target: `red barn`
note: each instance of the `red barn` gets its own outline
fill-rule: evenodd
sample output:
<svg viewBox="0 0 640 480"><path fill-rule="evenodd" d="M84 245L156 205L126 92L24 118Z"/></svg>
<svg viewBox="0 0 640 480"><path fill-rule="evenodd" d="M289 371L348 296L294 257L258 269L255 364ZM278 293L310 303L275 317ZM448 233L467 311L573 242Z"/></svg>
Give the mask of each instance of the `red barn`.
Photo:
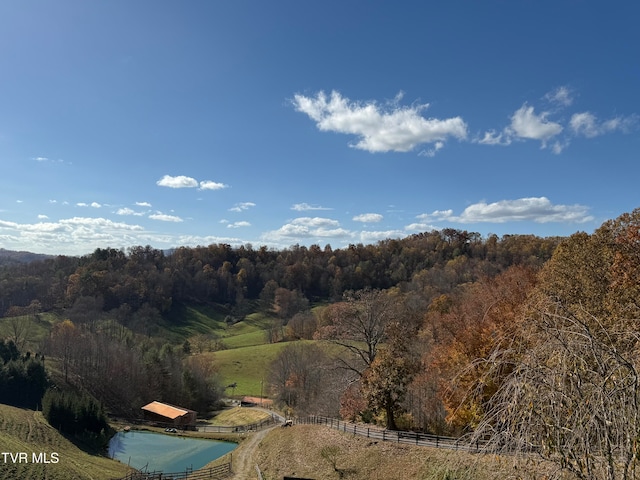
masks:
<svg viewBox="0 0 640 480"><path fill-rule="evenodd" d="M193 427L196 423L197 412L192 410L155 401L142 407L145 419L149 421L158 422L164 424L171 424L176 427Z"/></svg>

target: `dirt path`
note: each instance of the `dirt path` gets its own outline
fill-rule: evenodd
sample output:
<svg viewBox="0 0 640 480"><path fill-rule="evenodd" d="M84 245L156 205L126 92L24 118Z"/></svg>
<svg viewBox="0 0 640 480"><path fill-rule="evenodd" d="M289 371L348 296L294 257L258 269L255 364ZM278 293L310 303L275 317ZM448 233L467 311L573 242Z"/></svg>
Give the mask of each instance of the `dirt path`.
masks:
<svg viewBox="0 0 640 480"><path fill-rule="evenodd" d="M258 446L262 440L272 429L277 427L272 427L267 429L252 433L250 437L243 441L237 449L233 451L232 457L233 459L232 467L234 474L229 478L232 480L253 480L257 479L255 456Z"/></svg>

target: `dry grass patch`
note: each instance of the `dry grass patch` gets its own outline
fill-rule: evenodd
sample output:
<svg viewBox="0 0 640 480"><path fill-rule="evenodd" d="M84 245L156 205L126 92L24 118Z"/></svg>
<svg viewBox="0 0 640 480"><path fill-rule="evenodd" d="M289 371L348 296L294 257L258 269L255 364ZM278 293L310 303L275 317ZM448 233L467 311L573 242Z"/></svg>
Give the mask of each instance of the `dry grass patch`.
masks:
<svg viewBox="0 0 640 480"><path fill-rule="evenodd" d="M208 421L209 424L223 426L237 426L248 425L258 423L271 417L269 413L264 411L250 408L236 407L224 410Z"/></svg>
<svg viewBox="0 0 640 480"><path fill-rule="evenodd" d="M287 429L276 428L270 432L260 444L254 460L262 470L265 480L281 479L284 475L318 479L384 480L395 479L423 479L427 480L444 479L494 480L499 479L563 478L553 476L554 467L531 460L514 463L514 458L470 454L462 452L382 442L348 434L320 426L306 425L297 425Z"/></svg>

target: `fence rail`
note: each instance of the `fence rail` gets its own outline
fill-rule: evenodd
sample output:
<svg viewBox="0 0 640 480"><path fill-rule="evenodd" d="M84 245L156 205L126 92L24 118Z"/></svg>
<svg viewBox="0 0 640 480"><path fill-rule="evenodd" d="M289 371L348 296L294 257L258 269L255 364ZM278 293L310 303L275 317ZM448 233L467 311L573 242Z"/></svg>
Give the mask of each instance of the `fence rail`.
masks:
<svg viewBox="0 0 640 480"><path fill-rule="evenodd" d="M310 416L296 419L296 423L303 424L315 424L324 425L340 431L373 439L383 441L429 447L451 449L475 452L479 452L485 445L478 442L470 443L464 439L459 438L412 432L389 430L371 426L353 423L327 417L319 416Z"/></svg>
<svg viewBox="0 0 640 480"><path fill-rule="evenodd" d="M240 433L256 431L269 427L280 422L279 418L273 414L272 416L259 422L245 425L233 426L200 425L197 425L196 429L200 432L215 433Z"/></svg>
<svg viewBox="0 0 640 480"><path fill-rule="evenodd" d="M163 472L159 471L149 472L131 472L124 477L115 480L214 480L226 478L232 473L231 466L231 462L194 471L187 470L183 472Z"/></svg>

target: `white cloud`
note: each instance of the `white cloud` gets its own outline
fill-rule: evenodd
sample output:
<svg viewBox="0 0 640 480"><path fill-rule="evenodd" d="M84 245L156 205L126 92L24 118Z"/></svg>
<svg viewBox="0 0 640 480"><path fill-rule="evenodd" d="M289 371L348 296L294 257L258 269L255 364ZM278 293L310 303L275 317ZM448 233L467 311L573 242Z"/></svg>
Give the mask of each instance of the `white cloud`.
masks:
<svg viewBox="0 0 640 480"><path fill-rule="evenodd" d="M537 116L534 112L534 107L524 104L521 108L516 111L511 118L511 129L515 135L521 138L538 140L542 141L544 146L546 141L562 132L563 128L559 123L552 122L547 120L548 112L543 112Z"/></svg>
<svg viewBox="0 0 640 480"><path fill-rule="evenodd" d="M136 202L135 205L137 206L150 208L152 205L148 202Z"/></svg>
<svg viewBox="0 0 640 480"><path fill-rule="evenodd" d="M145 215L145 212L139 212L127 207L117 209L116 214L119 215L124 215L141 216Z"/></svg>
<svg viewBox="0 0 640 480"><path fill-rule="evenodd" d="M354 216L352 220L359 222L368 223L373 223L380 222L383 218L384 217L380 214L372 213L365 213L367 214L362 214Z"/></svg>
<svg viewBox="0 0 640 480"><path fill-rule="evenodd" d="M30 224L22 224L0 220L0 237L5 248L14 249L25 249L26 245L29 251L62 254L76 255L89 253L97 247L122 247L137 244L143 244L156 239L145 233L142 227L101 218L74 217L53 222L41 222Z"/></svg>
<svg viewBox="0 0 640 480"><path fill-rule="evenodd" d="M37 214L37 218L40 220L45 220L49 218L47 215L43 214L39 214L38 216Z"/></svg>
<svg viewBox="0 0 640 480"><path fill-rule="evenodd" d="M385 231L361 231L358 236L361 242L366 243L372 243L384 240L391 238L401 238L406 236L406 232L399 230L389 230Z"/></svg>
<svg viewBox="0 0 640 480"><path fill-rule="evenodd" d="M560 222L565 223L581 223L592 221L593 217L588 214L589 207L581 205L554 205L545 197L531 197L512 200L504 200L492 203L480 202L469 206L458 216L453 215L453 210L435 211L430 214L417 215L417 218L424 221L445 221L461 223L476 223L483 222L500 223L520 221L532 221L538 223Z"/></svg>
<svg viewBox="0 0 640 480"><path fill-rule="evenodd" d="M90 204L89 204L85 202L79 202L75 205L79 207L84 207L101 208L102 206L101 204L97 202L93 202Z"/></svg>
<svg viewBox="0 0 640 480"><path fill-rule="evenodd" d="M375 102L352 102L334 90L329 97L321 91L314 98L298 94L294 96L293 104L296 110L306 114L313 120L321 131L327 131L357 135L360 141L350 146L371 152L386 152L390 151L403 152L411 151L418 145L438 142L442 143L450 137L464 139L467 135L467 124L459 117L445 119L425 118L420 113L427 108L429 104L406 106L399 106L397 103L402 96L398 96L390 106L381 106Z"/></svg>
<svg viewBox="0 0 640 480"><path fill-rule="evenodd" d="M180 217L172 215L165 214L158 212L159 213L151 214L149 215L149 219L156 220L168 222L180 222L184 221Z"/></svg>
<svg viewBox="0 0 640 480"><path fill-rule="evenodd" d="M227 228L235 228L246 227L250 227L251 225L249 222L245 221L237 221L239 222L229 223L227 226Z"/></svg>
<svg viewBox="0 0 640 480"><path fill-rule="evenodd" d="M200 190L218 190L228 188L228 185L221 183L208 180L204 181L200 181Z"/></svg>
<svg viewBox="0 0 640 480"><path fill-rule="evenodd" d="M199 185L197 180L191 177L183 176L175 176L165 175L155 183L159 186L171 188L195 188Z"/></svg>
<svg viewBox="0 0 640 480"><path fill-rule="evenodd" d="M317 217L300 217L292 220L276 230L267 232L262 235L262 239L269 241L283 242L295 240L302 238L345 238L353 236L351 231L341 228L339 222L332 219Z"/></svg>
<svg viewBox="0 0 640 480"><path fill-rule="evenodd" d="M561 86L552 91L545 94L544 98L548 101L559 105L564 107L569 106L573 103L573 92L570 88L565 86Z"/></svg>
<svg viewBox="0 0 640 480"><path fill-rule="evenodd" d="M419 232L423 232L436 230L439 229L435 226L427 223L417 222L418 223L413 223L406 226L405 227L405 231L412 232L412 231Z"/></svg>
<svg viewBox="0 0 640 480"><path fill-rule="evenodd" d="M216 190L228 188L228 185L221 183L208 180L198 182L195 178L181 175L177 176L165 175L155 183L159 186L173 188L199 188L199 190Z"/></svg>
<svg viewBox="0 0 640 480"><path fill-rule="evenodd" d="M331 208L311 205L307 203L300 203L298 204L294 204L291 208L291 210L300 211L304 211L325 210L334 210Z"/></svg>
<svg viewBox="0 0 640 480"><path fill-rule="evenodd" d="M576 135L580 135L591 138L618 130L626 133L632 129L637 122L638 117L634 115L626 117L617 117L600 122L595 115L589 112L583 112L572 115L569 124L571 128Z"/></svg>
<svg viewBox="0 0 640 480"><path fill-rule="evenodd" d="M550 139L560 134L563 130L563 126L558 123L547 120L549 112L543 112L539 115L534 112L534 107L525 104L511 116L511 124L498 133L494 130L489 130L484 133L482 137L474 140L477 143L488 145L499 145L506 146L511 144L514 139L530 139L542 141L542 146L544 149ZM558 153L563 149L558 147L563 142L554 144L553 152Z"/></svg>
<svg viewBox="0 0 640 480"><path fill-rule="evenodd" d="M240 202L242 203L237 203L235 206L228 209L230 211L237 212L241 212L247 210L252 207L256 206L256 204L252 202Z"/></svg>

